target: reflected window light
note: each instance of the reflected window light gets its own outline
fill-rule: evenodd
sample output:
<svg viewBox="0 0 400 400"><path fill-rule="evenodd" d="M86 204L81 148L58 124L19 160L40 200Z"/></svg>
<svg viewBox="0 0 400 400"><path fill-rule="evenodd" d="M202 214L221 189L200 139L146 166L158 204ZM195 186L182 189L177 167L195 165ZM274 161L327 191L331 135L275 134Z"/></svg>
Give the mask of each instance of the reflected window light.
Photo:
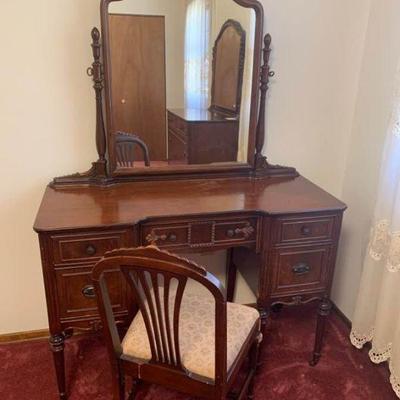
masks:
<svg viewBox="0 0 400 400"><path fill-rule="evenodd" d="M185 107L196 109L207 109L209 104L210 55L209 50L210 46L211 26L211 0L189 0L187 4L186 16L185 39Z"/></svg>

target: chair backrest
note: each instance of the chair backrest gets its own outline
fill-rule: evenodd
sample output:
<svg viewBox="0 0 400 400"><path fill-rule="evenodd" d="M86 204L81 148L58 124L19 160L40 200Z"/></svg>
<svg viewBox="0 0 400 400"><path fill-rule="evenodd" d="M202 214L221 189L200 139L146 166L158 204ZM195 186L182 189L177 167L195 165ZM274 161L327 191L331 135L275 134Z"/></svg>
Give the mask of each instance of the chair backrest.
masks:
<svg viewBox="0 0 400 400"><path fill-rule="evenodd" d="M115 324L104 275L105 271L119 268L132 289L143 317L149 341L152 356L150 363L164 366L176 370L186 372L182 364L179 341L179 323L182 300L188 279L192 279L198 282L208 289L215 299L215 384L220 384L226 381L227 324L226 313L226 302L221 283L203 268L192 262L161 250L154 246L144 248L115 250L106 254L104 258L97 263L93 270L92 275L98 298L100 312L110 348L118 358L121 354L122 350Z"/></svg>
<svg viewBox="0 0 400 400"><path fill-rule="evenodd" d="M146 168L150 166L149 149L145 142L136 135L131 134L122 132L117 132L115 135L116 157L117 166L121 168L132 168L134 165L135 157L135 153L136 149L141 149Z"/></svg>

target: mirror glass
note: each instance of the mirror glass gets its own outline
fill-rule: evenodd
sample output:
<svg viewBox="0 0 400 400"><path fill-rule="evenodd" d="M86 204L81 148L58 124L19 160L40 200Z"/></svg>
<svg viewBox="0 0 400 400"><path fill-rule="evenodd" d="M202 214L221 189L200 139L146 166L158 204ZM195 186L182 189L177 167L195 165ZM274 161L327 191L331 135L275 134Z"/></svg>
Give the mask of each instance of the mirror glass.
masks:
<svg viewBox="0 0 400 400"><path fill-rule="evenodd" d="M110 94L111 112L110 130L116 169L121 171L134 168L167 168L191 165L220 165L236 163L247 163L254 53L255 13L253 9L242 7L232 0L124 0L111 3L109 7Z"/></svg>

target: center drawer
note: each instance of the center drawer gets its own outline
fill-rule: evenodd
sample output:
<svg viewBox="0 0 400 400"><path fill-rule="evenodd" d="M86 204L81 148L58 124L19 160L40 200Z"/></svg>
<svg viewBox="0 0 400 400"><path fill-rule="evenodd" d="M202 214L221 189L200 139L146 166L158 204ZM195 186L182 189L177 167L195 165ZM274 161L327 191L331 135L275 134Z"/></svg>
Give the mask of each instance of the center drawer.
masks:
<svg viewBox="0 0 400 400"><path fill-rule="evenodd" d="M171 249L182 248L227 247L231 245L256 243L257 233L259 222L257 217L232 218L213 220L187 220L180 222L161 223L154 224L150 223L143 225L141 231L142 245L156 245L161 248Z"/></svg>

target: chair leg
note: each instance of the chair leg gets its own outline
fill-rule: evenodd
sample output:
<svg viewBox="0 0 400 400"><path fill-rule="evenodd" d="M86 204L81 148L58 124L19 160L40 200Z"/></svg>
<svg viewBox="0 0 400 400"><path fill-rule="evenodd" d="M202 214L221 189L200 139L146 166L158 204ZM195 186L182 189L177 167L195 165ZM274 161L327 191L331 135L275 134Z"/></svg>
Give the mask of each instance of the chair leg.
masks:
<svg viewBox="0 0 400 400"><path fill-rule="evenodd" d="M248 387L248 391L247 396L249 400L251 400L254 398L255 378L257 372L259 356L259 349L262 338L261 337L261 332L256 339L252 347L250 357L250 367L252 376Z"/></svg>
<svg viewBox="0 0 400 400"><path fill-rule="evenodd" d="M112 381L113 387L113 400L125 400L125 377L123 371L119 368L115 368L115 373L113 370L113 383Z"/></svg>
<svg viewBox="0 0 400 400"><path fill-rule="evenodd" d="M134 379L132 383L132 387L128 397L128 400L134 400L138 391L140 383L140 380L138 379Z"/></svg>

